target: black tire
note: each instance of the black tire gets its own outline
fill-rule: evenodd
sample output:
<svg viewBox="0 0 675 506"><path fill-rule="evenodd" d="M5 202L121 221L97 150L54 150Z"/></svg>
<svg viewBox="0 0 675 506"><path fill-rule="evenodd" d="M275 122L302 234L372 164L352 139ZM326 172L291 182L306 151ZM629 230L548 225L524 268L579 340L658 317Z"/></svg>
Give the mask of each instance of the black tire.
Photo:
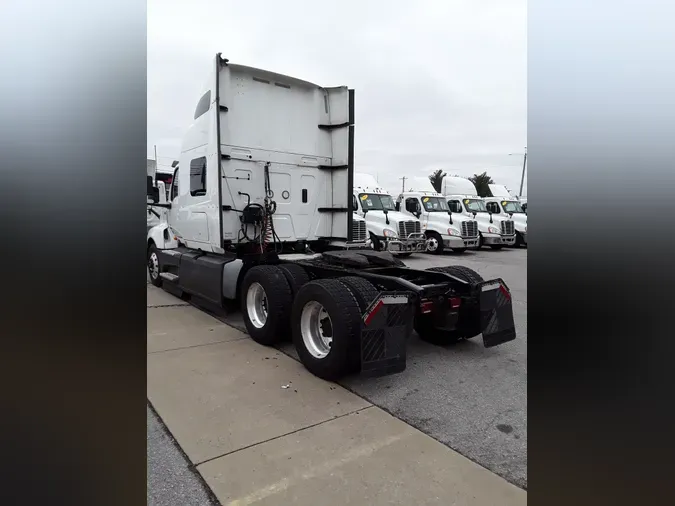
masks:
<svg viewBox="0 0 675 506"><path fill-rule="evenodd" d="M255 342L267 346L273 345L280 342L288 336L289 320L293 301L293 297L290 286L283 271L277 266L262 265L252 267L245 275L241 284L240 290L241 308L244 322L248 333ZM267 315L263 324L253 322L249 313L247 297L250 287L255 283L259 284L264 291L266 301Z"/></svg>
<svg viewBox="0 0 675 506"><path fill-rule="evenodd" d="M484 245L482 234L479 231L478 243L477 250L482 249L482 248Z"/></svg>
<svg viewBox="0 0 675 506"><path fill-rule="evenodd" d="M379 240L378 237L371 233L370 232L370 236L373 250L377 251L381 251L385 250L383 248L382 241Z"/></svg>
<svg viewBox="0 0 675 506"><path fill-rule="evenodd" d="M356 276L345 276L337 279L350 289L357 300L362 315L379 293L378 289L371 283L367 280Z"/></svg>
<svg viewBox="0 0 675 506"><path fill-rule="evenodd" d="M460 321L458 322L457 339L454 340L470 339L477 336L481 333L480 328L480 314L479 307L472 307L460 312ZM443 272L464 280L474 284L480 283L485 280L479 273L472 269L464 266L447 266L443 267L433 267L425 270L436 272Z"/></svg>
<svg viewBox="0 0 675 506"><path fill-rule="evenodd" d="M515 247L519 248L525 244L523 240L522 234L520 232L516 232L516 238Z"/></svg>
<svg viewBox="0 0 675 506"><path fill-rule="evenodd" d="M444 251L444 246L442 238L437 232L428 232L427 238L430 241L435 240L437 245L435 250L430 250L430 244L428 241L426 252L434 254L440 254Z"/></svg>
<svg viewBox="0 0 675 506"><path fill-rule="evenodd" d="M473 283L479 283L485 281L479 273L472 269L464 266L454 266L434 267L426 269L427 271L438 272L442 272L450 274L470 282Z"/></svg>
<svg viewBox="0 0 675 506"><path fill-rule="evenodd" d="M302 266L288 263L290 264L279 264L278 266L284 274L291 289L292 296L295 297L301 287L305 284L311 281L309 274Z"/></svg>
<svg viewBox="0 0 675 506"><path fill-rule="evenodd" d="M451 249L453 253L457 253L461 254L465 252L467 248L453 248Z"/></svg>
<svg viewBox="0 0 675 506"><path fill-rule="evenodd" d="M154 243L151 243L148 249L147 259L148 271L150 278L152 284L157 287L162 287L162 278L158 275L162 272L161 267L159 252ZM156 260L156 271L153 267L155 262L153 259L153 255ZM155 276L152 274L155 273Z"/></svg>
<svg viewBox="0 0 675 506"><path fill-rule="evenodd" d="M334 381L345 375L355 371L358 367L359 343L361 324L361 311L356 297L346 284L336 279L323 279L312 281L301 288L293 303L292 318L292 331L293 341L301 361L308 370L315 375L325 380ZM320 358L313 355L307 347L303 338L302 328L302 317L304 308L311 302L319 302L330 316L332 340L328 353Z"/></svg>

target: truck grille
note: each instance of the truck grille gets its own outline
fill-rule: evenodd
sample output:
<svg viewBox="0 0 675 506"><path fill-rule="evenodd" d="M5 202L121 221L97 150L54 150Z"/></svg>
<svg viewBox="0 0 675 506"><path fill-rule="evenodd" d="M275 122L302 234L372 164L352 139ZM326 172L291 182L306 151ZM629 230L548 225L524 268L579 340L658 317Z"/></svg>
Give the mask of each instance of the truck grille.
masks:
<svg viewBox="0 0 675 506"><path fill-rule="evenodd" d="M367 236L366 225L365 221L361 221L353 220L352 241L365 241Z"/></svg>
<svg viewBox="0 0 675 506"><path fill-rule="evenodd" d="M399 228L398 232L401 239L407 238L409 234L416 233L421 233L421 225L419 221L407 221L403 222L399 222L398 227Z"/></svg>
<svg viewBox="0 0 675 506"><path fill-rule="evenodd" d="M506 220L506 221L501 222L501 234L504 235L511 235L515 234L515 229L514 222L510 220Z"/></svg>
<svg viewBox="0 0 675 506"><path fill-rule="evenodd" d="M478 237L478 226L477 221L466 221L462 223L462 237Z"/></svg>

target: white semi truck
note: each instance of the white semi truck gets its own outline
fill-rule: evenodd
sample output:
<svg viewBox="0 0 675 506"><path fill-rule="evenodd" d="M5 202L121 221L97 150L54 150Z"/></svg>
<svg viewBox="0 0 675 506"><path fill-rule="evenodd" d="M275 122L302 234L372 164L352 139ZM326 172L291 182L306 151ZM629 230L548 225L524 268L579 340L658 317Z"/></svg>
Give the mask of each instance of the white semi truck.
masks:
<svg viewBox="0 0 675 506"><path fill-rule="evenodd" d="M354 173L353 207L358 215L365 218L372 246L377 251L385 250L401 256L408 256L414 252L424 251L426 247L426 239L421 230L421 223L417 218L396 211L394 201L390 194L380 186L372 175L360 173Z"/></svg>
<svg viewBox="0 0 675 506"><path fill-rule="evenodd" d="M214 59L211 76L196 106L193 121L185 135L169 196L166 218L147 234L148 269L152 284L218 313L230 301L239 300L246 328L252 339L263 345L274 345L290 336L304 366L317 376L331 380L356 371L373 375L403 371L406 364L406 341L414 326L421 338L438 343L448 343L481 335L487 348L515 339L510 291L501 279L484 281L476 271L459 266L420 270L408 268L388 252L377 252L352 239L357 218L353 215L354 135L354 92L346 87L326 88L298 79L229 62L218 54ZM158 204L157 188L151 185L147 192Z"/></svg>
<svg viewBox="0 0 675 506"><path fill-rule="evenodd" d="M487 210L494 215L507 216L514 221L516 233L516 239L515 246L527 245L527 225L526 202L523 204L520 199L513 196L504 185L490 184L489 186L493 197L486 197L485 200Z"/></svg>
<svg viewBox="0 0 675 506"><path fill-rule="evenodd" d="M493 249L500 249L506 246L513 246L516 241L515 226L514 221L504 214L493 214L487 209L484 199L479 196L474 184L470 180L456 176L446 176L443 183L446 194L447 204L454 213L462 213L467 216L474 216L477 221L479 230L479 248L485 245L489 246Z"/></svg>
<svg viewBox="0 0 675 506"><path fill-rule="evenodd" d="M435 191L428 178L416 177L411 179L409 191L400 194L397 199L396 209L409 217L419 219L421 223L422 230L427 240L427 253L440 254L447 248L458 253L462 253L468 249L474 249L478 247L479 232L477 222L471 217L453 213L449 207L443 195Z"/></svg>

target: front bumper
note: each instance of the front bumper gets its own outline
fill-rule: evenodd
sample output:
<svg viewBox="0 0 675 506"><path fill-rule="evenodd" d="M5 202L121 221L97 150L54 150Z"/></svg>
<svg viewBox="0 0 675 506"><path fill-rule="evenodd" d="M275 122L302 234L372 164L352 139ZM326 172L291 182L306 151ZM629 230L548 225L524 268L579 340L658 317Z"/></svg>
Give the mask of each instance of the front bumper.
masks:
<svg viewBox="0 0 675 506"><path fill-rule="evenodd" d="M478 237L469 237L447 236L442 236L443 240L444 246L451 249L477 248L478 244Z"/></svg>
<svg viewBox="0 0 675 506"><path fill-rule="evenodd" d="M506 235L494 234L489 234L487 233L482 235L483 239L483 244L491 246L494 245L514 245L516 241L516 236L515 234L511 236Z"/></svg>
<svg viewBox="0 0 675 506"><path fill-rule="evenodd" d="M426 250L426 238L424 234L420 233L412 233L403 239L382 239L386 245L386 250L392 253L403 253L422 252Z"/></svg>

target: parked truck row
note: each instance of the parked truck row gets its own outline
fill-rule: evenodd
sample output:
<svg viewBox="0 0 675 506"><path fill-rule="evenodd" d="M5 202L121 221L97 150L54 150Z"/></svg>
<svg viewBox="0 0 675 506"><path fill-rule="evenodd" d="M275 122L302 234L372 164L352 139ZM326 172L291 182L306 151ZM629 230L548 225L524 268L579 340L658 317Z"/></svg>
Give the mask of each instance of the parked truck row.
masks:
<svg viewBox="0 0 675 506"><path fill-rule="evenodd" d="M479 240L478 222L473 213L451 213L445 197L422 189L402 194L392 208L391 197L369 181L354 182L355 92L347 87L321 87L303 80L230 62L217 54L206 86L196 104L193 120L186 133L166 198L150 174L147 179L149 206L158 220L147 232L148 271L152 284L213 311L223 311L230 301L239 301L247 333L258 343L270 346L290 337L304 366L319 377L333 380L350 373L389 374L406 369L406 341L414 328L423 340L443 345L481 335L485 347L497 346L516 338L510 291L502 279L485 280L476 272L460 265L422 270L408 268L391 251L404 254L420 249L438 234L437 247L465 248Z"/></svg>

